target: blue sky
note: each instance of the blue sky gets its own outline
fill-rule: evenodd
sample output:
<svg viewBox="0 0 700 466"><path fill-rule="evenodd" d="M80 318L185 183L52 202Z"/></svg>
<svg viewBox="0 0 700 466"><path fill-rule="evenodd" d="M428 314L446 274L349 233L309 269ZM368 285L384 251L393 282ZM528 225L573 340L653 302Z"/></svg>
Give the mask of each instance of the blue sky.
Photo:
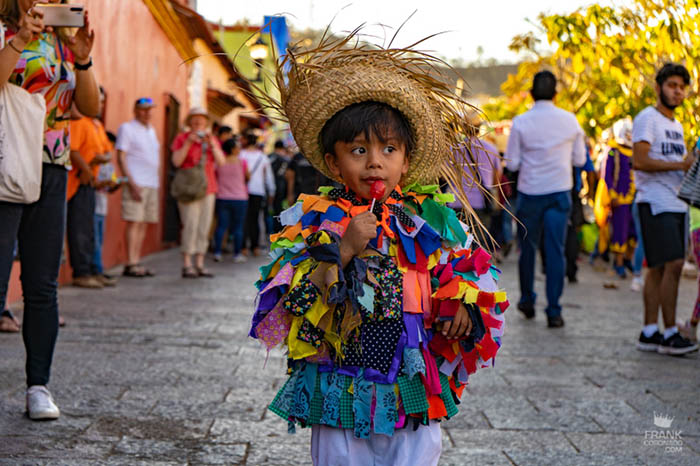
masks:
<svg viewBox="0 0 700 466"><path fill-rule="evenodd" d="M393 29L380 27L379 23L396 29L415 10L413 18L406 24L397 38L394 45L404 46L436 32L449 31L425 43L423 47L449 59L460 57L467 61L477 60L477 47L483 48L483 59L495 58L500 61L515 62L519 57L507 49L513 35L535 29L528 19L535 21L539 12L560 13L569 12L593 2L582 0L374 0L324 0L198 0L198 11L210 20L230 25L246 17L253 24L260 24L264 15L285 14L290 24L301 29L308 27L323 28L337 15L331 28L335 32L350 30L363 23L367 23L366 34L380 37L373 42L381 42L383 36L392 37ZM603 4L629 3L629 0L601 0Z"/></svg>

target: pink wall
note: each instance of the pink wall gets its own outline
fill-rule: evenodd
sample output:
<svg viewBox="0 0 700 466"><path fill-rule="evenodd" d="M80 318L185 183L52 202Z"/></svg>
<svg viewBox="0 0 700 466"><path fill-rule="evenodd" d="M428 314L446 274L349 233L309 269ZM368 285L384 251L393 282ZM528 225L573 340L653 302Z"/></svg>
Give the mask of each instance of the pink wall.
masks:
<svg viewBox="0 0 700 466"><path fill-rule="evenodd" d="M182 114L186 112L188 107L186 86L189 68L182 59L142 0L82 0L89 12L92 26L96 33L96 39L93 51L94 71L99 82L107 91L107 102L105 126L107 130L116 133L120 124L131 119L134 100L143 96L151 96L158 105L153 111L152 122L162 146L162 166L166 168L165 157L165 107L170 93L180 102ZM120 217L121 193L114 193L109 200L109 211L106 223L103 256L104 265L108 267L125 262L124 225ZM149 228L143 252L147 254L162 249L162 222ZM16 264L12 274L8 299L8 304L22 297L19 282L19 264ZM62 282L70 281L70 268L66 263L62 268L60 278ZM163 207L161 201L161 221ZM164 191L160 196L164 200Z"/></svg>

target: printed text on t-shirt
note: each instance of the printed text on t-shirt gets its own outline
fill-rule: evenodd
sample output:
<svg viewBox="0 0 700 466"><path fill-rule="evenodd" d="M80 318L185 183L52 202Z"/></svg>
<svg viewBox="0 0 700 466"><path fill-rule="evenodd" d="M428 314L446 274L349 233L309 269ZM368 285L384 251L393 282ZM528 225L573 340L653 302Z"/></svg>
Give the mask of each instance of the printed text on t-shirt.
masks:
<svg viewBox="0 0 700 466"><path fill-rule="evenodd" d="M680 144L666 141L661 143L661 151L663 155L683 155L685 151L685 148L682 142ZM683 140L683 134L679 132L670 130L664 130L666 138L674 141Z"/></svg>

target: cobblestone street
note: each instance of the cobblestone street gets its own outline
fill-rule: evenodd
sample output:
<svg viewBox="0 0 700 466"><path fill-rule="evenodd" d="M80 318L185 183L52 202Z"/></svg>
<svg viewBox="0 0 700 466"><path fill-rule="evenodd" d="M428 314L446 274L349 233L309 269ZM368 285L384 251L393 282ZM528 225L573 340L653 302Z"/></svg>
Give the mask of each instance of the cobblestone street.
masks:
<svg viewBox="0 0 700 466"><path fill-rule="evenodd" d="M255 293L253 283L263 259L235 265L227 255L224 262L212 266L216 279L181 280L178 251L173 250L147 258L148 265L160 273L152 279L121 279L117 288L94 291L65 287L59 290L61 312L69 324L59 332L50 387L63 414L58 421L35 423L24 416L24 351L20 334L0 334L0 464L216 464L283 465L310 464L308 429L288 436L285 423L265 408L284 379L285 358L279 350L272 352L265 364L265 350L247 334ZM563 299L566 328L547 330L541 299L535 321L525 321L513 305L509 308L503 346L494 369L482 370L473 377L457 416L443 424L443 465L637 465L700 465L700 363L697 355L679 358L637 352L634 347L641 325L641 296L628 290L629 280L616 290L603 288L603 282L612 278L582 262L578 285L567 286ZM513 255L503 265L503 282L513 302L518 301L516 259ZM679 318L688 319L697 287L693 280L682 279ZM654 426L654 413L674 417L670 429ZM540 296L544 297L542 275L536 281ZM664 438L680 430L680 441Z"/></svg>

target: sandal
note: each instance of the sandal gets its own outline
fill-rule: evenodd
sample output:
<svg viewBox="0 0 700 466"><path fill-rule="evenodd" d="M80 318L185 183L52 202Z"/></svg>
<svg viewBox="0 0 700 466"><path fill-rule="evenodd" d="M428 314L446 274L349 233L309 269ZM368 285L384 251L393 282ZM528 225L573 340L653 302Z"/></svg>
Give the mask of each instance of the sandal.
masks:
<svg viewBox="0 0 700 466"><path fill-rule="evenodd" d="M183 267L182 270L182 278L197 278L200 276L198 272L195 268L190 266L191 267Z"/></svg>
<svg viewBox="0 0 700 466"><path fill-rule="evenodd" d="M141 265L137 264L131 265L125 265L122 276L129 277L142 278L147 276L146 271Z"/></svg>
<svg viewBox="0 0 700 466"><path fill-rule="evenodd" d="M197 273L199 277L212 278L214 277L214 274L204 268L201 268L197 267Z"/></svg>
<svg viewBox="0 0 700 466"><path fill-rule="evenodd" d="M151 269L146 267L141 264L137 264L143 271L146 277L153 277L156 275L154 271Z"/></svg>
<svg viewBox="0 0 700 466"><path fill-rule="evenodd" d="M12 314L10 310L6 309L0 312L0 332L9 333L16 333L20 331L20 323L18 319Z"/></svg>

